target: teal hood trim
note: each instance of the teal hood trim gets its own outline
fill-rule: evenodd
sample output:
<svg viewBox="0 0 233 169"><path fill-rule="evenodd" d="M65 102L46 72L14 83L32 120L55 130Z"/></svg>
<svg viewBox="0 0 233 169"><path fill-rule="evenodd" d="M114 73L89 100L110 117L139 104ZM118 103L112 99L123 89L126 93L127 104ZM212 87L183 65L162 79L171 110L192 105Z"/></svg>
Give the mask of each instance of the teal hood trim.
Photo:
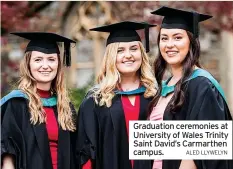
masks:
<svg viewBox="0 0 233 169"><path fill-rule="evenodd" d="M188 81L197 77L202 76L208 78L217 89L225 100L226 102L226 98L223 90L220 85L217 81L210 73L203 69L198 69L194 70L190 78L185 81ZM162 89L161 96L165 97L169 94L173 92L174 92L175 88L175 85L171 86L167 86L167 84L168 80L162 82Z"/></svg>
<svg viewBox="0 0 233 169"><path fill-rule="evenodd" d="M23 98L28 99L28 96L20 90L14 90L12 91L8 94L2 98L0 102L1 102L1 106L6 102L12 98ZM56 106L57 104L57 97L55 96L48 98L41 98L41 99L43 106L48 107Z"/></svg>
<svg viewBox="0 0 233 169"><path fill-rule="evenodd" d="M139 88L131 91L123 91L117 90L113 91L116 93L114 94L121 95L134 95L144 93L146 90L147 89L143 86Z"/></svg>

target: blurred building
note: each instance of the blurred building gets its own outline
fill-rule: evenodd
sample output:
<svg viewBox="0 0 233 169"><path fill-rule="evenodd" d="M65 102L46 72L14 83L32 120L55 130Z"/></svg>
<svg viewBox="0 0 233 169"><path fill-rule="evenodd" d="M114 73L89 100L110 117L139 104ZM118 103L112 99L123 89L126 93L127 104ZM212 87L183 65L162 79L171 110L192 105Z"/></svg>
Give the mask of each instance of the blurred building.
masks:
<svg viewBox="0 0 233 169"><path fill-rule="evenodd" d="M88 1L70 2L63 1L59 2L54 2L50 4L44 10L40 12L40 17L32 17L30 20L30 26L24 30L50 31L60 33L77 41L77 45L72 47L72 64L71 68L67 70L67 82L70 87L77 88L83 87L93 81L98 73L104 53L105 45L105 40L108 35L104 33L90 32L89 29L98 26L124 20L147 21L151 23L160 24L161 18L150 14L151 11L162 5L166 5L174 7L179 7L185 9L195 9L204 13L208 12L215 17L200 26L201 32L200 36L201 48L201 61L204 67L212 73L224 89L231 112L233 112L233 90L231 86L233 83L233 57L232 53L233 41L233 9L229 10L228 18L224 17L220 18L219 12L221 8L228 6L233 7L232 2L203 2L136 2L125 2ZM10 71L15 73L13 80L17 77L16 68L9 68L6 63L11 62L15 64L23 57L23 52L26 42L19 38L8 35L1 38L2 43L2 63L1 76L2 78L1 89L6 91L9 84L6 73L11 75ZM150 31L151 50L150 54L152 62L157 54L157 47L156 42L157 40L158 28L152 28ZM232 25L223 27L224 23ZM143 39L143 32L139 32ZM204 7L208 6L208 10Z"/></svg>

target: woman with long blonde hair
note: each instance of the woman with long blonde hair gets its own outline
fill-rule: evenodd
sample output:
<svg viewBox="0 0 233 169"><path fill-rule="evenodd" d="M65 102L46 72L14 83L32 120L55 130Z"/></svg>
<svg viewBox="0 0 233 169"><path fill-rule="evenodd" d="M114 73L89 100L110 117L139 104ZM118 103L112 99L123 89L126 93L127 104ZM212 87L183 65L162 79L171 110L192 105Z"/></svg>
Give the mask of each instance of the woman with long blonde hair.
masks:
<svg viewBox="0 0 233 169"><path fill-rule="evenodd" d="M1 147L2 169L18 169L22 168L27 169L63 169L65 168L74 169L74 148L75 144L74 135L76 129L75 118L75 110L70 102L64 80L63 66L61 61L59 49L56 42L64 42L65 52L64 56L65 65L70 66L70 43L76 43L65 37L53 33L39 32L21 32L13 34L30 40L25 52L26 52L20 66L20 77L18 89L13 91L1 99L1 115L2 119L1 132Z"/></svg>
<svg viewBox="0 0 233 169"><path fill-rule="evenodd" d="M148 57L142 44L139 36L136 30L141 29L146 29L146 41L148 38L148 28L154 26L146 23L138 23L127 21L91 29L92 31L111 32L107 40L107 45L101 69L97 79L97 85L90 91L88 95L82 103L80 107L78 115L77 138L77 143L76 152L78 155L78 168L87 169L151 169L151 162L142 160L129 160L129 142L128 144L129 124L130 120L147 120L147 106L151 99L156 93L155 80L149 61ZM146 43L148 52L148 42Z"/></svg>

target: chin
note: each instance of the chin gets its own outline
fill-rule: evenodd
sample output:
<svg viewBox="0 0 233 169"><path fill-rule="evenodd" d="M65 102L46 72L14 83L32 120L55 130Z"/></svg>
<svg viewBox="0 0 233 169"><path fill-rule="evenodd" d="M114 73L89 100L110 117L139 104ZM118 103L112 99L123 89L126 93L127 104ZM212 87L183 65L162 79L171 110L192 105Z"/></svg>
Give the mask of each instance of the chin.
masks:
<svg viewBox="0 0 233 169"><path fill-rule="evenodd" d="M175 65L180 64L182 63L178 60L174 59L167 59L166 62L170 65Z"/></svg>
<svg viewBox="0 0 233 169"><path fill-rule="evenodd" d="M134 71L122 71L119 73L124 74L132 74L136 72Z"/></svg>
<svg viewBox="0 0 233 169"><path fill-rule="evenodd" d="M48 83L52 82L54 78L38 78L40 79L35 79L39 82L44 83Z"/></svg>
<svg viewBox="0 0 233 169"><path fill-rule="evenodd" d="M169 66L176 67L182 67L182 64L179 62L171 62L173 63L169 63L168 62Z"/></svg>
<svg viewBox="0 0 233 169"><path fill-rule="evenodd" d="M44 84L51 83L53 81L51 80L47 80L49 81L44 80L40 80L37 82Z"/></svg>

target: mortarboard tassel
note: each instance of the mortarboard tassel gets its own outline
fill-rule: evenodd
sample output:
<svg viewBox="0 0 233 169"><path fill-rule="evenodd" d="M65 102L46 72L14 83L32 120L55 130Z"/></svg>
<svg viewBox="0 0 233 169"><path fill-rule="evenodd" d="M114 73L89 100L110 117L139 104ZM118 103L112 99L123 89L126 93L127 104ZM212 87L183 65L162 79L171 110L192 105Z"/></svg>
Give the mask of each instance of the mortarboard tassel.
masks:
<svg viewBox="0 0 233 169"><path fill-rule="evenodd" d="M148 53L150 51L149 38L149 25L147 24L145 24L145 38L146 52Z"/></svg>
<svg viewBox="0 0 233 169"><path fill-rule="evenodd" d="M71 56L70 47L70 43L66 43L65 41L64 46L64 53L63 60L63 64L68 67L71 66Z"/></svg>
<svg viewBox="0 0 233 169"><path fill-rule="evenodd" d="M193 12L193 29L194 37L197 38L198 38L199 34L199 14L197 12Z"/></svg>

